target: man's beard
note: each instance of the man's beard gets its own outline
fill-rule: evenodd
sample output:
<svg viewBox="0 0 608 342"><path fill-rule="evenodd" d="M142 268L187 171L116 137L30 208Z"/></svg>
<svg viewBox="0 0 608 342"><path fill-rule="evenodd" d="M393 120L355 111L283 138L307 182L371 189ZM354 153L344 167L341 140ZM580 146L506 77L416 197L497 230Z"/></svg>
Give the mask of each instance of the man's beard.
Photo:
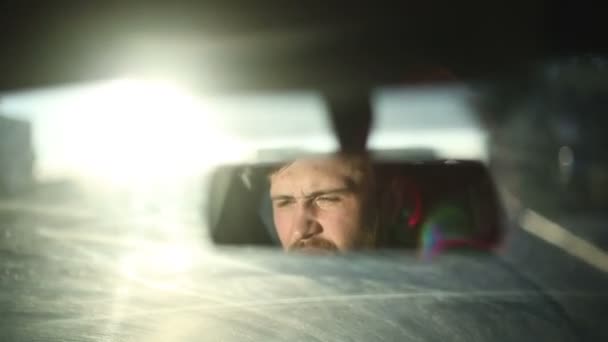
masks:
<svg viewBox="0 0 608 342"><path fill-rule="evenodd" d="M338 247L332 242L328 240L318 237L304 240L299 240L290 245L287 250L290 252L301 252L309 254L327 254L334 253L338 251Z"/></svg>

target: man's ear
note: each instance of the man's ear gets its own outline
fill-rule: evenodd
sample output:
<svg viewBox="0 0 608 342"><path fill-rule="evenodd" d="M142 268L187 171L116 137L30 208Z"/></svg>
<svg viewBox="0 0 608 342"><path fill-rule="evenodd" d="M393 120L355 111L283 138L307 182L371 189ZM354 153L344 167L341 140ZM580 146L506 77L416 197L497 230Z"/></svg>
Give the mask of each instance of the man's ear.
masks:
<svg viewBox="0 0 608 342"><path fill-rule="evenodd" d="M270 198L270 189L269 191L264 192L260 200L260 205L258 209L258 213L261 220L265 227L267 232L271 239L274 244L279 246L281 245L276 228L274 221L273 213L272 202Z"/></svg>

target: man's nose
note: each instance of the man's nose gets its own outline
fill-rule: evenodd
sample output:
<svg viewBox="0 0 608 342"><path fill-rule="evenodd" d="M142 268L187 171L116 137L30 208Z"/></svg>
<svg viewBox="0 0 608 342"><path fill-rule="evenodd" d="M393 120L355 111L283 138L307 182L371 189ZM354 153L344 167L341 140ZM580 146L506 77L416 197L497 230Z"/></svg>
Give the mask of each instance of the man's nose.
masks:
<svg viewBox="0 0 608 342"><path fill-rule="evenodd" d="M307 239L321 233L323 229L321 225L318 221L316 215L313 205L307 203L299 204L295 215L293 224L294 228L295 241L302 239Z"/></svg>

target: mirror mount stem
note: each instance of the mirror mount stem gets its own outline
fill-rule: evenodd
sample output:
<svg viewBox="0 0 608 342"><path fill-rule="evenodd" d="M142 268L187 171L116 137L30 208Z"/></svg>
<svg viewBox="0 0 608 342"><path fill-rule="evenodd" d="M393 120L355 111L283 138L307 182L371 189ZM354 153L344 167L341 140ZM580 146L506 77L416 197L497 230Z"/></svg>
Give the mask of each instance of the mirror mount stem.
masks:
<svg viewBox="0 0 608 342"><path fill-rule="evenodd" d="M328 104L330 121L334 132L340 145L341 152L348 153L366 153L367 142L373 123L373 116L370 98L370 93L368 89L362 89L354 91L326 94L326 99Z"/></svg>

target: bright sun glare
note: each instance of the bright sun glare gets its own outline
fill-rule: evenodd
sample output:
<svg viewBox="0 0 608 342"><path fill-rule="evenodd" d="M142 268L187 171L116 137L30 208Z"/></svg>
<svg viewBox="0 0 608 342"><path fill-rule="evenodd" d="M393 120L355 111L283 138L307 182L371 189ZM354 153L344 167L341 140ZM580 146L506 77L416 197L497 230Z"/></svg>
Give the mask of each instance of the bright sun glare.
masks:
<svg viewBox="0 0 608 342"><path fill-rule="evenodd" d="M120 183L126 183L156 181L189 175L207 166L240 158L243 152L238 142L223 135L215 129L207 108L200 98L196 98L176 85L166 82L122 79L109 82L83 94L70 106L72 111L86 114L71 116L69 127L65 132L72 142L72 157L73 167L91 176Z"/></svg>

